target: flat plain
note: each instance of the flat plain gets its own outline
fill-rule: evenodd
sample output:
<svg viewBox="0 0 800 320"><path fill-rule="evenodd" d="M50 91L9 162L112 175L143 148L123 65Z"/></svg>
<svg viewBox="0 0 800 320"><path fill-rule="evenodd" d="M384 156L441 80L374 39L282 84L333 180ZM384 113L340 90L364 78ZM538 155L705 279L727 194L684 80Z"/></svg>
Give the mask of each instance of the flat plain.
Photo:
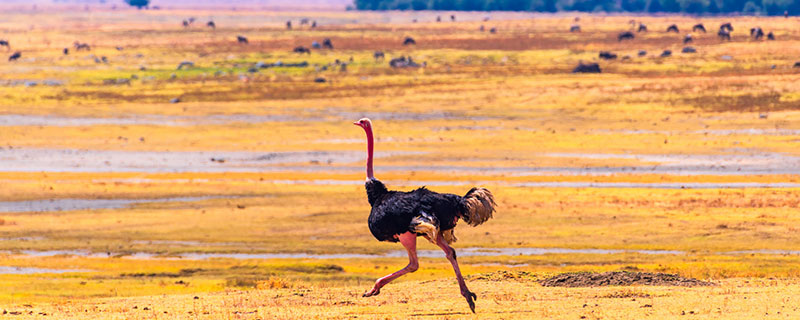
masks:
<svg viewBox="0 0 800 320"><path fill-rule="evenodd" d="M551 15L445 12L298 12L255 10L143 10L99 8L44 9L11 9L0 12L0 33L20 59L0 62L0 288L0 313L17 318L132 319L312 319L341 318L394 319L427 318L533 319L797 318L800 283L800 150L800 67L800 22L797 18L656 16ZM367 228L368 205L363 185L365 152L364 133L351 122L370 116L376 131L376 175L393 189L408 190L425 185L436 191L462 194L477 184L493 190L499 206L494 219L478 227L458 226L456 249L469 286L478 294L476 316L463 302L449 264L435 246L420 240L421 269L385 287L379 297L361 298L375 279L406 265L401 245L374 241ZM624 285L583 287L545 287L540 281L562 273L611 271L665 273L712 283L705 287ZM599 63L600 74L571 73L578 63ZM725 21L734 25L731 41L718 39L716 32ZM390 68L389 59L411 57L418 67ZM748 29L759 26L777 39L751 39ZM599 51L614 52L618 59L599 60ZM334 49L312 47L329 37ZM635 39L618 41L623 31L634 31ZM631 22L647 24L649 31L638 33ZM708 33L690 31L696 23L704 23ZM310 54L292 52L298 45L312 49ZM299 22L303 18L318 22L316 28ZM402 45L405 37L413 37L416 45ZM694 35L692 43L682 43L686 33ZM91 46L77 52L75 41ZM196 20L186 28L180 22L192 17ZM665 32L674 23L681 33ZM577 23L582 32L568 32ZM681 52L688 45L698 52Z"/></svg>

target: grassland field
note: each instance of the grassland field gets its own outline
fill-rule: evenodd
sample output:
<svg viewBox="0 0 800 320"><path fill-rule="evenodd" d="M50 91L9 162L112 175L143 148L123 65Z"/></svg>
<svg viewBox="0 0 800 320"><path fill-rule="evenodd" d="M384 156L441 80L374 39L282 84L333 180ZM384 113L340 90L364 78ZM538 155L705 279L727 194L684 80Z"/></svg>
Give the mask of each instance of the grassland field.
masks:
<svg viewBox="0 0 800 320"><path fill-rule="evenodd" d="M299 12L256 10L133 10L93 8L89 10L17 9L0 12L0 35L21 58L0 63L0 316L11 319L686 319L796 319L800 302L800 85L800 31L798 18L657 16L551 15L455 12ZM477 184L493 190L499 206L495 218L480 227L458 226L456 248L468 285L479 296L474 316L459 295L452 269L434 245L420 240L421 268L384 288L378 297L360 297L377 278L405 266L406 259L399 244L375 242L366 225L369 208L363 186L365 151L364 133L350 123L367 115L376 129L376 175L393 189L408 190L424 185L436 191L462 194ZM714 283L703 287L647 286L543 287L539 280L566 272L600 272L620 270L677 274ZM291 49L330 38L335 49L312 49L310 54L294 54ZM630 20L647 24L649 31L618 42L618 33L633 30ZM577 63L599 62L601 74L571 74ZM391 68L389 59L408 56L425 67ZM715 32L724 21L733 23L732 41L719 40ZM777 40L752 40L747 30L758 25ZM435 22L435 16L455 14L458 22ZM255 67L259 65L308 63L308 67ZM619 59L600 60L599 51L617 52ZM91 51L75 51L74 41L90 44ZM299 24L301 17L319 22L317 28ZM710 32L689 32L700 21ZM191 16L198 19L187 29L180 23ZM412 36L418 44L404 47L403 38ZM681 43L686 33L693 33L693 43ZM249 44L236 43L236 35L247 36ZM382 61L372 56L378 49L387 55ZM674 22L682 32L664 32ZM582 27L579 33L568 32L574 22ZM681 53L684 46L693 46L697 53ZM177 69L185 60L194 65ZM212 18L217 28L204 26Z"/></svg>

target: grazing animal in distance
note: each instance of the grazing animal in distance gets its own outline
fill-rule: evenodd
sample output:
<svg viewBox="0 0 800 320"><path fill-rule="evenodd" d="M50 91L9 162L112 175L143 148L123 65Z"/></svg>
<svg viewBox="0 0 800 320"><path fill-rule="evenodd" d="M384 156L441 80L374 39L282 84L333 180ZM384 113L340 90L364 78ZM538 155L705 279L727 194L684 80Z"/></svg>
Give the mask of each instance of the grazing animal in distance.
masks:
<svg viewBox="0 0 800 320"><path fill-rule="evenodd" d="M398 58L391 59L389 63L390 67L395 68L417 68L421 66L418 63L414 62L412 58L410 57L406 58L405 56L402 56Z"/></svg>
<svg viewBox="0 0 800 320"><path fill-rule="evenodd" d="M670 50L665 50L661 53L660 57L670 57L672 55L672 51Z"/></svg>
<svg viewBox="0 0 800 320"><path fill-rule="evenodd" d="M640 22L637 30L637 32L647 32L648 30L647 31L647 26L645 24L641 23Z"/></svg>
<svg viewBox="0 0 800 320"><path fill-rule="evenodd" d="M421 236L439 247L444 251L454 270L461 294L466 300L472 312L475 313L475 302L477 295L469 290L458 266L455 250L449 245L456 241L453 231L458 221L462 220L472 226L477 226L492 218L496 205L493 194L486 188L474 187L463 196L433 192L424 187L409 192L389 191L383 183L373 176L373 155L374 143L371 120L364 118L354 123L364 129L367 137L366 193L371 210L368 220L368 225L371 233L378 241L400 242L408 252L409 262L407 266L400 270L377 280L372 289L364 293L363 297L378 296L382 287L401 276L417 270L419 266L416 247L416 237Z"/></svg>
<svg viewBox="0 0 800 320"><path fill-rule="evenodd" d="M237 42L243 44L247 44L249 43L247 38L246 37L241 35L237 35Z"/></svg>
<svg viewBox="0 0 800 320"><path fill-rule="evenodd" d="M21 56L21 52L18 51L9 56L8 61L14 61L20 58Z"/></svg>
<svg viewBox="0 0 800 320"><path fill-rule="evenodd" d="M498 33L497 32L497 28L495 27L491 27L493 28L490 28L489 32L492 34Z"/></svg>
<svg viewBox="0 0 800 320"><path fill-rule="evenodd" d="M717 34L720 39L722 40L726 40L730 41L731 40L731 36L729 31L726 29L720 29Z"/></svg>
<svg viewBox="0 0 800 320"><path fill-rule="evenodd" d="M600 58L607 60L617 59L617 54L612 53L607 51L601 51L599 54L599 58Z"/></svg>
<svg viewBox="0 0 800 320"><path fill-rule="evenodd" d="M437 16L436 18L436 22L441 22L441 16Z"/></svg>
<svg viewBox="0 0 800 320"><path fill-rule="evenodd" d="M206 25L211 28L214 29L216 28L216 25L214 21L208 21Z"/></svg>
<svg viewBox="0 0 800 320"><path fill-rule="evenodd" d="M333 50L334 46L333 48L332 42L330 38L325 38L322 44L323 48L327 48Z"/></svg>
<svg viewBox="0 0 800 320"><path fill-rule="evenodd" d="M683 48L682 49L682 53L695 53L697 52L695 48L690 46L688 46Z"/></svg>
<svg viewBox="0 0 800 320"><path fill-rule="evenodd" d="M600 73L602 72L599 65L600 64L594 63L585 64L581 61L578 66L573 69L572 73Z"/></svg>
<svg viewBox="0 0 800 320"><path fill-rule="evenodd" d="M581 28L578 24L574 24L570 26L570 32L581 32Z"/></svg>
<svg viewBox="0 0 800 320"><path fill-rule="evenodd" d="M63 55L68 55L69 53L69 48L64 48L62 52L63 52Z"/></svg>
<svg viewBox="0 0 800 320"><path fill-rule="evenodd" d="M310 20L309 18L303 18L300 20L300 24L301 26L309 24Z"/></svg>
<svg viewBox="0 0 800 320"><path fill-rule="evenodd" d="M182 26L185 28L187 28L191 25L190 24L187 20L183 20L182 22Z"/></svg>
<svg viewBox="0 0 800 320"><path fill-rule="evenodd" d="M182 70L184 67L189 68L194 67L194 63L190 61L183 61L181 62L180 62L176 70Z"/></svg>
<svg viewBox="0 0 800 320"><path fill-rule="evenodd" d="M385 59L385 54L381 51L375 51L373 54L373 56L376 61L383 60Z"/></svg>
<svg viewBox="0 0 800 320"><path fill-rule="evenodd" d="M800 68L800 62L795 62L795 65L794 63L793 68Z"/></svg>
<svg viewBox="0 0 800 320"><path fill-rule="evenodd" d="M406 37L404 40L403 45L416 45L416 41L411 37Z"/></svg>
<svg viewBox="0 0 800 320"><path fill-rule="evenodd" d="M720 25L720 30L724 29L730 32L734 31L734 28L733 28L731 23L729 22L727 22Z"/></svg>
<svg viewBox="0 0 800 320"><path fill-rule="evenodd" d="M451 15L450 18L453 23L454 21L455 23L456 19L455 15Z"/></svg>
<svg viewBox="0 0 800 320"><path fill-rule="evenodd" d="M645 50L639 50L638 52L638 56L645 56L647 53L647 51Z"/></svg>
<svg viewBox="0 0 800 320"><path fill-rule="evenodd" d="M74 44L73 44L77 52L78 51L84 50L86 51L90 51L91 49L91 47L86 43L81 43L77 41L75 41Z"/></svg>
<svg viewBox="0 0 800 320"><path fill-rule="evenodd" d="M693 41L693 38L691 34L687 34L687 36L686 34L683 40L684 45L685 44L689 43Z"/></svg>
<svg viewBox="0 0 800 320"><path fill-rule="evenodd" d="M702 23L697 23L699 24L694 25L692 29L693 32L697 32L699 31L704 33L708 32Z"/></svg>
<svg viewBox="0 0 800 320"><path fill-rule="evenodd" d="M759 27L755 27L750 29L750 33L751 37L755 40L759 40L764 37L764 33L763 30Z"/></svg>
<svg viewBox="0 0 800 320"><path fill-rule="evenodd" d="M315 41L313 41L311 46L313 47L311 48L317 49L321 49L322 47L319 42Z"/></svg>
<svg viewBox="0 0 800 320"><path fill-rule="evenodd" d="M298 46L293 49L293 52L303 54L303 53L310 54L311 52L311 50L307 48L302 46Z"/></svg>
<svg viewBox="0 0 800 320"><path fill-rule="evenodd" d="M313 22L312 20L311 28L314 29L317 27L317 23L315 19Z"/></svg>
<svg viewBox="0 0 800 320"><path fill-rule="evenodd" d="M291 30L292 28L292 24L290 20L286 22L286 26L287 30Z"/></svg>
<svg viewBox="0 0 800 320"><path fill-rule="evenodd" d="M673 24L667 28L666 32L672 32L679 33L679 29L678 29L677 25Z"/></svg>
<svg viewBox="0 0 800 320"><path fill-rule="evenodd" d="M774 36L773 32L770 31L767 35L767 40L775 40L775 36Z"/></svg>
<svg viewBox="0 0 800 320"><path fill-rule="evenodd" d="M629 31L625 31L627 32L623 32L618 35L618 41L621 41L627 39L634 39L635 37L633 33Z"/></svg>
<svg viewBox="0 0 800 320"><path fill-rule="evenodd" d="M9 49L10 51L10 45L9 41L5 40L0 40L0 46L5 46L8 52Z"/></svg>

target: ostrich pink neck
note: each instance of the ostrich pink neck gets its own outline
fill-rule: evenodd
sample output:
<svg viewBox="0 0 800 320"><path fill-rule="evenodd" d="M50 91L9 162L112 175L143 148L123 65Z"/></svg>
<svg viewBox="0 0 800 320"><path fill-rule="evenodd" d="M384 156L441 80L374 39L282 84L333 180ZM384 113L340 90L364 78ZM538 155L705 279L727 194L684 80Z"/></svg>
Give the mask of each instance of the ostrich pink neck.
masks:
<svg viewBox="0 0 800 320"><path fill-rule="evenodd" d="M367 150L368 154L367 159L367 166L366 170L367 176L367 180L374 179L373 170L373 151L374 147L373 134L372 130L371 125L363 126L366 133L367 139Z"/></svg>

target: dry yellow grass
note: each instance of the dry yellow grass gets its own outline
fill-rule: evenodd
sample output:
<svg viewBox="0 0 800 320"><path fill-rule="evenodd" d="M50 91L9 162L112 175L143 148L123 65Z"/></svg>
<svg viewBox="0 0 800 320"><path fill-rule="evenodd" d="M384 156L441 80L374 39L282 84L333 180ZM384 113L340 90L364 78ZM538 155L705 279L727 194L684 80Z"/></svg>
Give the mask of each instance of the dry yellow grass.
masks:
<svg viewBox="0 0 800 320"><path fill-rule="evenodd" d="M0 213L0 267L83 270L89 272L0 274L0 307L18 318L167 319L479 318L483 319L578 318L792 318L797 316L799 255L775 253L800 250L795 211L800 203L797 141L800 125L795 63L800 37L792 19L736 17L732 18L639 17L652 31L627 42L616 41L616 33L630 29L629 17L581 16L582 33L568 33L573 17L496 14L492 20L481 23L482 14L459 13L461 23L433 23L434 13L159 11L41 11L33 13L2 12L0 22L13 49L24 53L20 61L4 63L0 83L0 200L5 202L67 199L148 201L104 209L14 211ZM186 254L382 254L400 249L399 245L375 242L365 226L368 207L362 187L363 133L349 123L365 115L374 119L377 141L376 174L394 189L407 190L425 184L438 191L462 194L477 183L492 189L500 207L494 219L478 228L458 227L458 248L547 248L623 250L605 254L568 252L520 256L459 256L471 288L479 295L477 316L470 315L444 258L423 258L420 270L388 286L377 298L359 297L376 278L403 266L405 258L388 257L256 259L176 259ZM686 289L666 287L543 288L532 280L562 272L632 270L673 273L716 282L718 286ZM735 25L734 42L722 42L712 33L695 35L696 54L680 54L682 36L662 32L672 22L686 30L700 19L710 31L726 20ZM605 73L594 75L570 74L577 61L596 61L601 49L632 58L599 62ZM425 68L397 70L371 56L376 49L385 51L388 59L405 55L427 64ZM178 163L174 170L120 165L122 161L202 152L204 157L148 161L156 167ZM283 30L283 21L306 15L320 20L320 29ZM336 48L298 56L291 48L331 37ZM242 169L233 151L268 160L293 151L287 159ZM492 281L474 275L507 270L529 272L531 279ZM214 15L218 30L179 27L181 19ZM308 62L311 67L247 70L258 62ZM776 34L777 41L751 41L745 31L755 24ZM75 40L92 44L92 52L60 53ZM78 161L54 150L87 152ZM37 256L26 251L65 250L64 254ZM671 250L680 254L647 254L630 250ZM174 70L182 60L193 60L195 68ZM410 48L401 44L404 36L413 36L418 44ZM88 250L101 256L82 257L69 250ZM235 44L236 34L247 35L250 45ZM479 31L480 25L499 28L497 35ZM37 157L18 159L28 150L41 150ZM116 154L116 158L94 164L105 152ZM656 57L667 48L675 53L669 58ZM437 249L420 241L420 250ZM335 60L349 63L344 72Z"/></svg>

